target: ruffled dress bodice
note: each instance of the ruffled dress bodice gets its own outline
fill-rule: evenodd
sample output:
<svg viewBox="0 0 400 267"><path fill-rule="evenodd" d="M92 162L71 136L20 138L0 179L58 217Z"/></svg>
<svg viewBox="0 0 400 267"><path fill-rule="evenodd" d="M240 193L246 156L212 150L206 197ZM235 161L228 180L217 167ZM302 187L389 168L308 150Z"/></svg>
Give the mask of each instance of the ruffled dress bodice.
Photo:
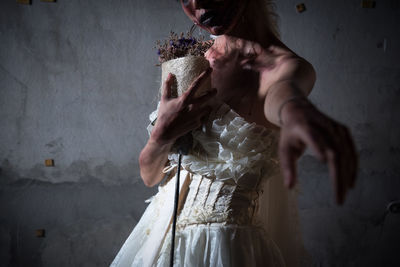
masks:
<svg viewBox="0 0 400 267"><path fill-rule="evenodd" d="M278 171L276 147L279 133L254 123L247 122L226 104L221 104L209 117L208 122L200 129L193 131L193 147L189 154L182 157L180 193L177 224L175 266L284 266L284 262L278 248L264 231L257 218L257 213L263 181ZM174 174L159 186L159 192L149 200L150 204L142 218L120 251L131 250L129 257L120 252L111 266L129 266L118 263L130 262L132 266L168 266L169 262L171 219L173 207L174 186L176 179ZM172 152L168 156L169 162L164 171L173 173L177 168L179 154ZM155 122L157 110L150 115L150 121ZM134 238L141 246L129 245ZM148 132L153 126L149 125Z"/></svg>
<svg viewBox="0 0 400 267"><path fill-rule="evenodd" d="M222 104L219 108L209 116L212 118L200 129L193 131L192 134L194 142L193 148L190 154L183 157L182 166L189 171L211 179L222 180L227 180L232 179L237 183L243 176L250 173L259 176L264 176L263 172L269 168L274 168L276 165L276 151L275 147L277 139L277 132L256 124L247 122L235 112L226 104ZM176 166L178 159L178 153L169 153L170 164Z"/></svg>
<svg viewBox="0 0 400 267"><path fill-rule="evenodd" d="M192 151L182 159L182 167L191 174L191 180L184 207L178 218L178 226L183 227L194 224L215 223L244 225L257 224L257 212L260 187L263 178L267 178L277 169L276 150L277 133L254 123L248 123L227 105L223 103L211 116L207 124L192 133L194 143ZM178 163L178 153L170 153L168 157L170 161L169 165L172 169Z"/></svg>

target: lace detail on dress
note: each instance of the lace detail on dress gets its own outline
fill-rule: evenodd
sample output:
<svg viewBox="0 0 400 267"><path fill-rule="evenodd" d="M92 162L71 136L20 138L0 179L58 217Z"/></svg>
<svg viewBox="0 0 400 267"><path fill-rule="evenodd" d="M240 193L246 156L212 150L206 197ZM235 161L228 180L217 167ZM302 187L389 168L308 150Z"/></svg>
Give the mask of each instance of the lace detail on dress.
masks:
<svg viewBox="0 0 400 267"><path fill-rule="evenodd" d="M231 210L224 196L230 196L235 189L230 185L230 194L221 194L222 190L226 191L229 186L225 185L223 182L204 178L198 175L194 175L191 180L190 189L183 209L178 219L177 224L178 227L185 227L188 225L207 223L226 223Z"/></svg>

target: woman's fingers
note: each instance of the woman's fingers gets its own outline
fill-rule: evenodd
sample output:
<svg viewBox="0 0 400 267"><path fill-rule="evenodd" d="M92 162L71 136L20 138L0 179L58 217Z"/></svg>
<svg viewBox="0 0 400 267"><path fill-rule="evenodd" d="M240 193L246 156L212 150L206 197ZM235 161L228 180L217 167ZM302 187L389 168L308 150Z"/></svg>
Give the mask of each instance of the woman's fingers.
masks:
<svg viewBox="0 0 400 267"><path fill-rule="evenodd" d="M188 132L195 129L199 128L208 116L212 110L212 107L208 106L204 106L202 107L198 105L189 104L186 109L185 114L181 119L181 123L182 131Z"/></svg>
<svg viewBox="0 0 400 267"><path fill-rule="evenodd" d="M350 167L349 187L354 189L355 182L357 177L358 165L358 157L353 139L352 138L348 129L346 128L345 127L344 135L346 139L348 144L347 148L348 154L348 159Z"/></svg>
<svg viewBox="0 0 400 267"><path fill-rule="evenodd" d="M326 146L327 148L326 142L321 134L312 129L309 129L308 131L301 129L299 129L299 134L302 139L308 148L309 146L311 150L320 161L325 162L326 162L326 156L325 152Z"/></svg>
<svg viewBox="0 0 400 267"><path fill-rule="evenodd" d="M341 178L339 174L340 172L340 167L341 167L338 159L339 159L337 154L334 150L330 149L329 148L326 152L327 158L327 162L331 179L335 194L335 198L338 204L342 204L343 190L343 183L341 182Z"/></svg>
<svg viewBox="0 0 400 267"><path fill-rule="evenodd" d="M171 93L172 87L172 83L174 82L175 76L171 73L169 73L165 81L164 82L162 92L162 99L166 100L171 98L172 91Z"/></svg>
<svg viewBox="0 0 400 267"><path fill-rule="evenodd" d="M185 104L189 103L192 99L196 93L200 86L212 72L212 68L208 68L208 69L202 72L199 77L194 80L189 88L183 95L183 99Z"/></svg>
<svg viewBox="0 0 400 267"><path fill-rule="evenodd" d="M336 195L336 199L338 204L343 204L346 197L347 192L353 187L356 177L357 173L358 159L353 141L350 134L348 130L345 126L335 123L334 123L332 127L333 130L330 135L334 146L330 149L327 150L327 154L331 160L329 165L330 173L333 182Z"/></svg>
<svg viewBox="0 0 400 267"><path fill-rule="evenodd" d="M285 186L289 188L292 188L295 183L296 177L296 159L292 153L289 151L291 151L289 147L288 146L284 146L279 150L280 164L284 179Z"/></svg>
<svg viewBox="0 0 400 267"><path fill-rule="evenodd" d="M189 92L184 93L183 95L177 98L174 97L172 89L176 81L176 77L170 73L164 82L162 90L161 102L159 107L156 128L159 138L163 140L163 142L173 142L182 135L199 127L202 123L205 117L212 111L204 104L206 100L210 99L215 93L214 91L203 97L194 98L193 96L196 91L204 80L211 73L211 69L209 69L202 73L191 86Z"/></svg>
<svg viewBox="0 0 400 267"><path fill-rule="evenodd" d="M194 104L202 104L206 102L210 99L216 95L217 91L215 88L214 89L208 92L204 95L194 99L192 99L191 103Z"/></svg>
<svg viewBox="0 0 400 267"><path fill-rule="evenodd" d="M346 163L346 159L348 158L343 152L343 142L338 142L330 141L328 137L326 137L331 135L323 135L321 131L318 135L318 133L314 133L312 129L308 132L303 132L303 137L305 141L307 146L310 147L320 161L325 162L327 161L330 172L330 176L332 181L335 193L335 197L338 204L342 204L344 200L347 189L348 173L349 169Z"/></svg>
<svg viewBox="0 0 400 267"><path fill-rule="evenodd" d="M343 182L346 190L345 189L346 193L351 187L351 180L353 179L354 171L354 160L352 156L351 145L351 140L347 134L347 129L345 126L341 126L339 130L340 131L341 141L338 145L341 149L341 155L342 171L341 173L344 180Z"/></svg>
<svg viewBox="0 0 400 267"><path fill-rule="evenodd" d="M340 205L344 203L345 197L348 190L354 186L356 178L358 166L358 158L353 140L347 127L335 121L321 113L316 109L299 108L297 109L286 109L290 116L294 116L281 128L281 135L282 145L280 145L280 156L283 172L285 179L288 183L289 187L293 186L296 178L295 168L295 164L298 157L297 154L300 147L298 143L303 144L311 149L314 155L320 160L328 164L329 172L335 194L336 202Z"/></svg>
<svg viewBox="0 0 400 267"><path fill-rule="evenodd" d="M303 143L299 142L296 144L289 142L289 138L282 137L279 148L279 152L280 164L284 178L285 186L291 188L296 184L297 174L297 170L296 165L298 159L305 149L305 145Z"/></svg>
<svg viewBox="0 0 400 267"><path fill-rule="evenodd" d="M300 145L295 145L298 143L302 143L310 149L319 160L328 164L329 171L329 175L331 179L335 194L335 199L338 204L343 204L347 190L350 186L350 180L352 179L353 167L353 156L349 152L349 148L350 146L348 142L352 138L348 139L344 135L339 133L342 129L340 125L336 125L335 127L324 127L316 125L310 126L304 125L301 127L294 127L289 130L293 136L291 138L299 141L293 141L282 144L281 151L282 156L281 156L283 172L288 186L290 188L295 184L296 176L296 167L295 163L302 152Z"/></svg>
<svg viewBox="0 0 400 267"><path fill-rule="evenodd" d="M355 155L355 148L350 134L345 126L341 125L334 121L325 119L321 121L323 124L317 124L310 127L303 127L304 131L301 131L300 137L312 151L316 154L317 158L324 162L328 163L329 172L334 190L336 202L341 205L343 204L347 193L351 186L356 174L357 157Z"/></svg>
<svg viewBox="0 0 400 267"><path fill-rule="evenodd" d="M298 130L298 134L300 138L312 151L319 160L323 162L327 162L328 164L330 175L334 189L335 194L335 198L338 204L343 204L345 194L347 190L346 187L347 187L346 180L348 180L348 173L346 173L347 168L345 163L346 157L342 153L338 152L339 146L338 148L337 142L331 141L330 142L328 138L329 134L323 134L324 131L322 131L316 127L304 127Z"/></svg>
<svg viewBox="0 0 400 267"><path fill-rule="evenodd" d="M204 118L208 116L212 110L212 107L208 106L204 106L191 104L190 103L189 108L190 106L188 116L190 120L196 120L202 122L203 122Z"/></svg>
<svg viewBox="0 0 400 267"><path fill-rule="evenodd" d="M356 164L357 158L354 157L355 153L355 148L349 133L346 127L333 122L331 127L328 127L329 131L325 134L326 144L325 153L329 169L329 172L334 190L336 202L340 205L344 203L345 198L348 191L351 187L352 181L356 174Z"/></svg>

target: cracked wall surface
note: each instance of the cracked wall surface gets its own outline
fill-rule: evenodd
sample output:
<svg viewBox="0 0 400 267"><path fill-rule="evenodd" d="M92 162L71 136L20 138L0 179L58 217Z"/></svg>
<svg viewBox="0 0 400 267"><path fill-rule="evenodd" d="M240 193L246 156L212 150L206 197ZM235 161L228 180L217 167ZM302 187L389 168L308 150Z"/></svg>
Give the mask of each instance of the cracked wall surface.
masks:
<svg viewBox="0 0 400 267"><path fill-rule="evenodd" d="M145 209L144 201L156 192L157 188L146 188L141 181L138 166L138 156L147 139L148 114L156 107L160 76L154 45L156 40L165 38L171 29L177 32L189 30L191 24L175 1L106 0L68 1L60 0L52 4L36 1L31 5L19 5L14 1L0 1L0 266L108 266ZM334 118L348 125L354 136L360 157L360 170L357 184L343 207L335 206L327 168L315 160L308 151L299 162L299 180L302 189L298 199L305 246L312 257L314 266L399 266L400 215L384 213L389 201L400 200L400 104L400 36L398 28L400 21L400 6L397 0L378 1L374 9L362 9L359 1L307 1L305 13L296 13L296 0L276 1L282 39L292 50L312 63L317 72L317 81L310 98L316 106ZM35 229L45 229L45 238L35 237ZM54 159L55 167L45 167L44 159Z"/></svg>

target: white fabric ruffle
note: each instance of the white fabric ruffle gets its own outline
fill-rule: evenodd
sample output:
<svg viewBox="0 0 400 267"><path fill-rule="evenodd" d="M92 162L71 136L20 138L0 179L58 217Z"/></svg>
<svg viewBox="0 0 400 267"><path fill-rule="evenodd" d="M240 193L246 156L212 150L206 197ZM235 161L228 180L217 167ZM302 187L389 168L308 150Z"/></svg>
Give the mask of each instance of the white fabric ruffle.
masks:
<svg viewBox="0 0 400 267"><path fill-rule="evenodd" d="M236 182L247 173L257 174L261 175L261 170L269 166L268 164L277 165L276 152L276 142L278 138L277 132L256 124L247 122L227 105L223 103L210 117L211 119L205 126L192 132L194 143L194 148L190 154L182 157L182 167L194 173L219 180L223 180L232 179ZM168 157L171 166L177 165L179 155L176 153L170 153ZM151 122L157 118L158 107L157 110L151 113L149 117ZM151 124L147 127L150 134L152 126Z"/></svg>

